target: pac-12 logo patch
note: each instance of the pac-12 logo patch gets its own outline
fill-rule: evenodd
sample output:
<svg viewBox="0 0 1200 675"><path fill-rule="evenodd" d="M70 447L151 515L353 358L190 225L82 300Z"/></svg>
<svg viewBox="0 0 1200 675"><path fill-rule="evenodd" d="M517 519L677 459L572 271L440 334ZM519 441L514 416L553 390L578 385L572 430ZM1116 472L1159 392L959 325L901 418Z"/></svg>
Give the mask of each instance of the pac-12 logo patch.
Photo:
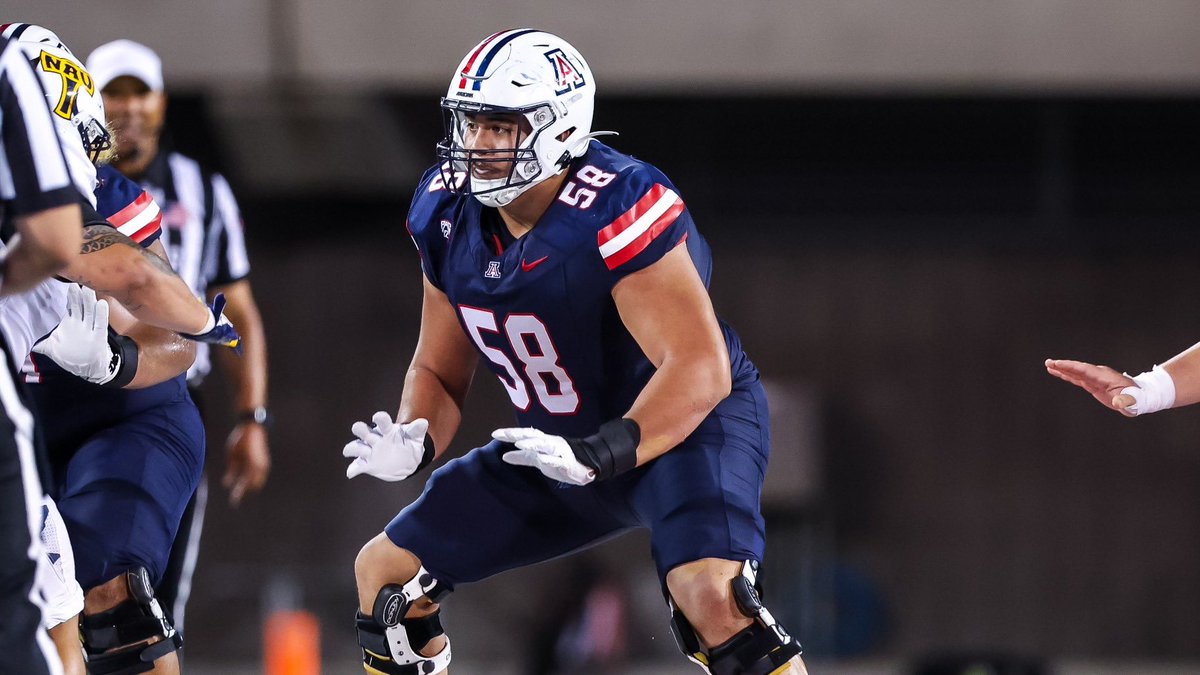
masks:
<svg viewBox="0 0 1200 675"><path fill-rule="evenodd" d="M545 53L546 58L550 61L554 69L556 78L556 95L561 95L588 84L574 61L564 53L562 49L557 48Z"/></svg>
<svg viewBox="0 0 1200 675"><path fill-rule="evenodd" d="M497 279L501 278L500 263L499 261L490 261L486 270L484 273L484 277L488 278Z"/></svg>
<svg viewBox="0 0 1200 675"><path fill-rule="evenodd" d="M440 222L440 228L444 238L447 239L449 238L452 226L451 220L443 219Z"/></svg>

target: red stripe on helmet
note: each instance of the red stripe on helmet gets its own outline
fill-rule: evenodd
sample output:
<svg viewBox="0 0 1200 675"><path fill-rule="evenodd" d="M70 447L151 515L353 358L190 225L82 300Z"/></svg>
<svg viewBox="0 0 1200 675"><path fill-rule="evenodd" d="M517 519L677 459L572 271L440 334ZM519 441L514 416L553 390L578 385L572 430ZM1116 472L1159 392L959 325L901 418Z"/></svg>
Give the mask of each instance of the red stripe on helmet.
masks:
<svg viewBox="0 0 1200 675"><path fill-rule="evenodd" d="M471 69L475 61L486 46L501 35L511 31L513 29L507 29L498 32L490 36L481 43L471 55L461 72L462 78L460 79L459 88L465 88L467 85L466 75Z"/></svg>

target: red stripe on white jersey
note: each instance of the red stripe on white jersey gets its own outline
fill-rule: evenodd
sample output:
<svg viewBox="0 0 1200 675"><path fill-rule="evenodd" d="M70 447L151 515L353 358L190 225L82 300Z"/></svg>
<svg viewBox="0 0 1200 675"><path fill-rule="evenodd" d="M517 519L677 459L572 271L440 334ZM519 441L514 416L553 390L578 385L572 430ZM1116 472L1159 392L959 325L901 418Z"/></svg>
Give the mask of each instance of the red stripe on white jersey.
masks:
<svg viewBox="0 0 1200 675"><path fill-rule="evenodd" d="M662 232L672 224L684 208L683 202L675 192L660 184L655 184L633 207L596 235L601 254L610 270L614 269L635 256L643 250Z"/></svg>
<svg viewBox="0 0 1200 675"><path fill-rule="evenodd" d="M112 216L108 217L108 221L123 234L139 242L151 235L161 227L162 214L160 208L147 192L143 191L134 202Z"/></svg>

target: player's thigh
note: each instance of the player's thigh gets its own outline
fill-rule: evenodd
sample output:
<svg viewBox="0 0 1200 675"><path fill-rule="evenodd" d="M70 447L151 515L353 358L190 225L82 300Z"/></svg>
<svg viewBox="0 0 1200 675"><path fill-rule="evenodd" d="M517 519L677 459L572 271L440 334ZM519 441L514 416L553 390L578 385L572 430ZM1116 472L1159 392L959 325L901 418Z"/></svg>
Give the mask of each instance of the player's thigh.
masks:
<svg viewBox="0 0 1200 675"><path fill-rule="evenodd" d="M159 407L100 431L83 444L70 460L60 481L59 507L76 553L77 577L85 590L137 567L146 567L154 584L161 578L183 511L198 482L203 464L203 428L193 405L182 403Z"/></svg>
<svg viewBox="0 0 1200 675"><path fill-rule="evenodd" d="M562 486L532 468L505 464L500 457L504 445L494 441L450 462L433 473L421 496L392 520L384 531L393 544L414 554L431 574L446 584L476 581L512 569L554 558L584 546L632 524L615 517L603 501L603 493L588 487Z"/></svg>
<svg viewBox="0 0 1200 675"><path fill-rule="evenodd" d="M769 451L766 398L758 384L752 387L735 390L684 442L645 467L632 490L632 501L640 519L651 529L652 552L661 581L674 567L702 559L761 560L766 535L759 502Z"/></svg>

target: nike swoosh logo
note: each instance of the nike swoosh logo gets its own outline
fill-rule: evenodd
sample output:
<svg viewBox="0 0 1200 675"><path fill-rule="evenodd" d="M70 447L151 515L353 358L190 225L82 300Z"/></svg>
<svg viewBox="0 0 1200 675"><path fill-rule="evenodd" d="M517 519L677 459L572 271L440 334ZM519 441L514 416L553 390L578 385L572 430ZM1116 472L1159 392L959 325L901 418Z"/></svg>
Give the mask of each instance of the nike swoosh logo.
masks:
<svg viewBox="0 0 1200 675"><path fill-rule="evenodd" d="M548 259L548 256L543 256L543 257L534 261L530 263L526 263L522 258L521 264L521 268L523 272L528 272L532 270L539 265Z"/></svg>

